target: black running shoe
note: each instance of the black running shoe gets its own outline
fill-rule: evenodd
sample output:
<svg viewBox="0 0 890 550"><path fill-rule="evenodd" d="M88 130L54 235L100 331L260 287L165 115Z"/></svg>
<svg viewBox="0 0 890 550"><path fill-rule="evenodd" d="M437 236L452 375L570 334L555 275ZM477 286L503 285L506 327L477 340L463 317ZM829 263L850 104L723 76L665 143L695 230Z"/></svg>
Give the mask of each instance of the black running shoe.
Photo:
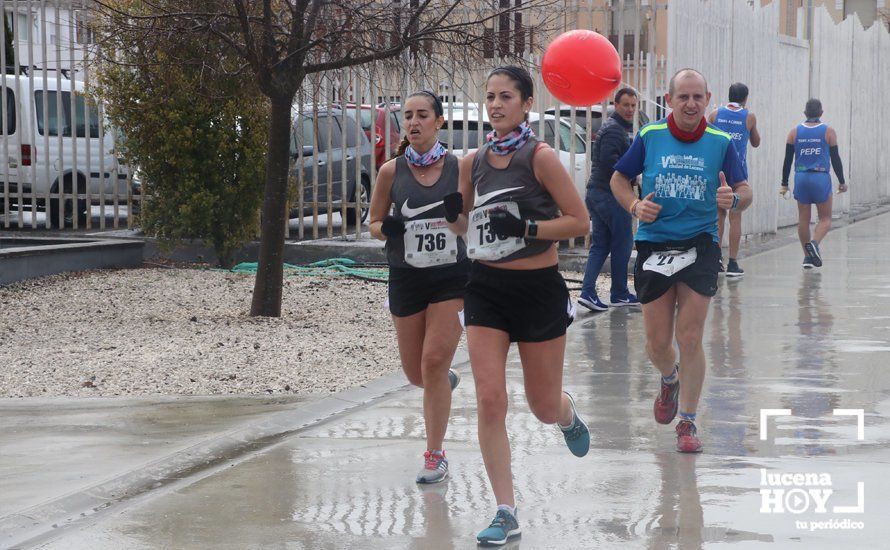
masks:
<svg viewBox="0 0 890 550"><path fill-rule="evenodd" d="M744 271L738 264L736 260L730 259L726 268L726 277L741 277L744 275Z"/></svg>
<svg viewBox="0 0 890 550"><path fill-rule="evenodd" d="M811 241L805 245L805 249L812 261L814 267L821 267L823 263L820 251L819 246L815 241Z"/></svg>

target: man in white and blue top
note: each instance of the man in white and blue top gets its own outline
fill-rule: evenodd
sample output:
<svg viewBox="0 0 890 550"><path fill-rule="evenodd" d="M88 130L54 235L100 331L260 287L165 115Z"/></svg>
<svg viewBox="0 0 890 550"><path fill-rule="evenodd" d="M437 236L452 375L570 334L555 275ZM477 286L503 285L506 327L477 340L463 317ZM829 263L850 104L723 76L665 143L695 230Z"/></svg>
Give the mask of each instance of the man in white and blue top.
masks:
<svg viewBox="0 0 890 550"><path fill-rule="evenodd" d="M749 93L748 87L742 83L733 83L729 89L729 104L714 111L709 116L709 122L730 135L741 162L747 173L747 151L748 143L755 148L759 146L761 141L757 125L756 116L746 106ZM737 260L741 237L741 212L737 210L728 212L729 224L729 257L725 271L726 277L740 277L744 275L744 271L738 264ZM720 209L718 221L718 243L722 244L727 213Z"/></svg>
<svg viewBox="0 0 890 550"><path fill-rule="evenodd" d="M752 196L745 169L738 157L730 135L708 124L704 116L711 95L704 77L694 69L682 69L671 78L667 100L672 111L668 118L643 127L627 152L616 164L611 186L615 199L641 222L635 240L637 256L634 272L636 292L642 306L647 343L646 348L651 361L661 373L661 389L654 405L654 417L659 424L670 424L679 412L681 419L676 428L678 451L699 452L702 446L694 423L705 372L705 359L702 344L704 326L711 297L716 293L720 256L717 227L718 209L743 210L751 204ZM642 174L642 199L637 199L631 187L631 180ZM680 354L677 362L673 345L675 334Z"/></svg>
<svg viewBox="0 0 890 550"><path fill-rule="evenodd" d="M839 153L837 135L834 129L822 122L823 109L820 100L813 98L806 103L805 112L806 120L790 131L786 143L786 153L783 165L781 195L787 196L792 161L795 167L794 189L793 194L798 203L798 234L804 253L803 268L808 269L822 266L821 243L830 229L832 208L832 184L829 169L833 169L838 180L838 194L848 190ZM810 224L813 204L815 204L819 218L811 239Z"/></svg>

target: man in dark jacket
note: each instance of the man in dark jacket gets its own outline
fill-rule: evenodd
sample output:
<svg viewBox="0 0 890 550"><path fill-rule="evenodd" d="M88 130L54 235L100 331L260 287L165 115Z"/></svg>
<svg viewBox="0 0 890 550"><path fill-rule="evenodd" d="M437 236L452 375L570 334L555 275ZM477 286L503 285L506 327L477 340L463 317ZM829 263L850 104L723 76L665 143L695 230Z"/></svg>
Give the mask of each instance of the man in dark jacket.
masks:
<svg viewBox="0 0 890 550"><path fill-rule="evenodd" d="M632 222L630 214L618 204L611 192L610 183L615 164L629 148L632 142L633 119L636 114L638 99L637 93L631 88L622 88L616 93L614 111L602 125L597 134L591 156L592 166L591 175L587 185L586 204L592 220L592 240L585 272L579 304L593 311L605 311L610 306L599 299L595 283L607 256L611 255L611 273L612 277L610 302L612 306L640 305L637 297L629 291L627 283L628 265L633 245L632 238Z"/></svg>

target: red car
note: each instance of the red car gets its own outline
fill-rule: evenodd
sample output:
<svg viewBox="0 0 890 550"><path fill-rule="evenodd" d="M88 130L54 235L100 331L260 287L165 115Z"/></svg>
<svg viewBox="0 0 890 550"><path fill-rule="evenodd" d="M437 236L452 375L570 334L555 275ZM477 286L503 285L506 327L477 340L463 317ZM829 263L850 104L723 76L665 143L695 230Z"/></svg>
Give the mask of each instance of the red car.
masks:
<svg viewBox="0 0 890 550"><path fill-rule="evenodd" d="M401 131L399 118L400 104L390 104L388 109L389 115L389 150L386 149L386 125L387 109L385 105L375 106L364 104L359 106L360 116L356 116L356 104L347 104L345 108L347 114L358 120L368 139L372 141L374 145L376 164L378 168L384 163L395 155L401 140L400 131ZM374 140L371 139L371 131L372 115L376 126Z"/></svg>

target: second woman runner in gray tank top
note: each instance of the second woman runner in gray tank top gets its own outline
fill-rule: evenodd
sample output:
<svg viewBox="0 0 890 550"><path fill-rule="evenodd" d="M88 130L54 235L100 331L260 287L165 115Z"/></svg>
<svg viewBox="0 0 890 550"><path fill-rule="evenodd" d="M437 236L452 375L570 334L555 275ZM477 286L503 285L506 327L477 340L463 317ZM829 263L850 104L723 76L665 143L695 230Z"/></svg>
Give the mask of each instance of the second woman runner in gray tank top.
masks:
<svg viewBox="0 0 890 550"><path fill-rule="evenodd" d="M458 373L449 368L462 332L458 314L462 309L469 265L463 240L448 228L444 198L458 190L459 163L436 138L444 121L442 103L432 92L422 91L410 95L402 107L403 127L407 135L402 146L403 154L381 166L372 197L369 224L372 236L384 241L389 266L388 301L397 337L402 367L410 383L423 388L424 417L426 432L426 450L423 454L423 466L416 478L417 484L440 483L449 476L449 466L443 445L451 408L451 393L460 380Z"/></svg>
<svg viewBox="0 0 890 550"><path fill-rule="evenodd" d="M456 264L466 259L466 246L462 238L458 237L448 228L445 219L444 197L457 191L458 171L458 159L450 154L446 154L440 177L431 185L424 185L417 181L408 166L408 162L404 156L397 157L395 173L390 194L390 199L395 211L394 217L400 219L406 226L406 233L400 237L387 239L385 246L388 264L392 267L403 268L428 268L443 267Z"/></svg>

